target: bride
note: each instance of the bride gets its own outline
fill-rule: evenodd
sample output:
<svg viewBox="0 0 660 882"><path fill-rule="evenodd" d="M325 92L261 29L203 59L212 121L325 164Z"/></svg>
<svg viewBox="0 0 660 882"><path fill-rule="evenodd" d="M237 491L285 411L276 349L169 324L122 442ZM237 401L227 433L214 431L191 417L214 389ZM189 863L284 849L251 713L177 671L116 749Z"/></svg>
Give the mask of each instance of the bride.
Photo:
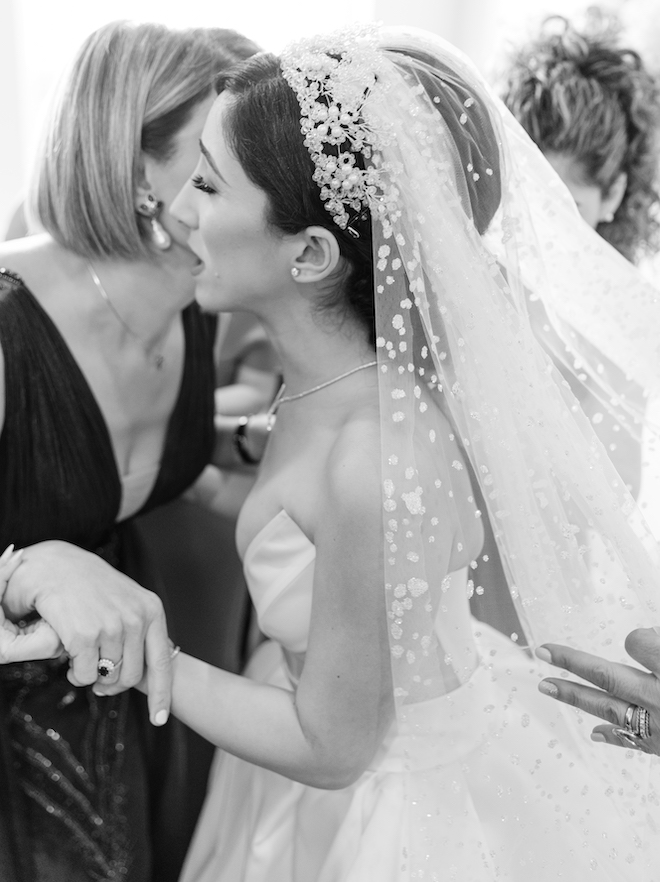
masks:
<svg viewBox="0 0 660 882"><path fill-rule="evenodd" d="M535 689L545 670L526 647L551 639L608 654L621 634L647 621L658 588L655 552L623 486L534 332L573 343L571 317L624 280L635 302L658 307L632 270L588 229L536 150L457 51L430 35L365 28L302 41L277 58L260 54L225 77L203 133L201 162L172 209L191 231L199 303L209 311L251 311L265 324L279 356L285 382L272 409L277 418L257 482L240 515L237 538L261 629L268 637L240 678L179 652L173 659L172 712L219 747L207 801L182 877L183 882L401 882L405 880L640 880L650 882L660 865L660 812L646 757L594 751L579 716L544 699ZM472 578L487 515L495 530L524 631L507 639L469 617ZM47 571L48 549L27 550L8 582L39 579ZM160 723L169 707L152 699L153 718ZM477 510L473 481L479 483L488 511Z"/></svg>

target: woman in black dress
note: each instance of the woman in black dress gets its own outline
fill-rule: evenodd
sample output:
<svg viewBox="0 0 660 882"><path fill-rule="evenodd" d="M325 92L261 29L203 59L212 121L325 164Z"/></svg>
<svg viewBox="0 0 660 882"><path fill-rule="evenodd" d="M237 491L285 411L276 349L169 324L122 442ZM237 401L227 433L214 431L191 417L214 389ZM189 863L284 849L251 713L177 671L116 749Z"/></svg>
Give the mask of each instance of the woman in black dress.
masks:
<svg viewBox="0 0 660 882"><path fill-rule="evenodd" d="M186 244L186 230L169 215L169 204L195 165L198 139L212 99L214 78L223 68L257 51L254 44L232 31L202 29L176 32L155 24L112 23L93 33L82 47L55 108L44 141L32 199L43 234L5 244L0 251L0 384L0 544L22 546L62 538L93 551L158 593L157 573L147 565L131 524L132 517L176 497L194 482L213 454L214 322L193 304L192 254ZM130 691L110 700L96 697L89 686L100 656L119 663L108 679L135 677L136 659L123 635L159 627L159 605L148 592L137 594L127 583L126 596L110 598L90 584L85 592L75 585L57 602L63 616L86 628L90 645L67 680L67 665L57 661L5 666L0 673L2 727L0 734L0 866L5 882L76 882L111 879L143 882L176 878L193 820L181 816L173 799L183 766L181 733L170 724L157 731L147 725L146 707ZM36 598L15 596L4 601L10 615L26 614Z"/></svg>

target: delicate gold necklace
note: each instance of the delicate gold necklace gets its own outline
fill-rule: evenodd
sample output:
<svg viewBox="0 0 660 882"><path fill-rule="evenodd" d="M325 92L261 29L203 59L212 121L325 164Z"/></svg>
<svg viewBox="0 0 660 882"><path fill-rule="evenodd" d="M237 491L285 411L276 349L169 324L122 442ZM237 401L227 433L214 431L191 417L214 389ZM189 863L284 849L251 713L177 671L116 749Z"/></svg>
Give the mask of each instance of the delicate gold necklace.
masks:
<svg viewBox="0 0 660 882"><path fill-rule="evenodd" d="M94 268L91 263L87 261L87 266L92 279L97 289L105 303L126 332L139 342L148 361L154 364L157 370L161 370L164 363L164 355L162 351L156 350L150 352L149 348L141 336L136 333L125 321L114 306L103 286Z"/></svg>
<svg viewBox="0 0 660 882"><path fill-rule="evenodd" d="M304 391L296 394L285 396L286 384L282 384L274 400L267 412L268 422L268 429L272 427L271 419L275 414L280 405L303 398L323 389L351 375L376 365L378 361L374 360L353 368L331 379Z"/></svg>

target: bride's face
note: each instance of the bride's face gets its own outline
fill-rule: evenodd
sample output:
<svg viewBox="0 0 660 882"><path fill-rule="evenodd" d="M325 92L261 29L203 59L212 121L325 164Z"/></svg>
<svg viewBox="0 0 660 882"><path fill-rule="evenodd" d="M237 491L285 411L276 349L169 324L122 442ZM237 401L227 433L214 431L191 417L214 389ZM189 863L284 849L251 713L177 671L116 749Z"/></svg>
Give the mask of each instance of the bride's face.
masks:
<svg viewBox="0 0 660 882"><path fill-rule="evenodd" d="M200 146L202 153L192 178L183 188L174 201L171 212L190 229L189 245L200 259L193 271L196 281L196 299L205 310L216 312L243 309L261 314L261 308L280 286L291 279L284 239L269 228L266 221L268 203L266 195L248 179L239 162L229 149L223 132L223 118L227 99L221 95L213 105L203 131Z"/></svg>

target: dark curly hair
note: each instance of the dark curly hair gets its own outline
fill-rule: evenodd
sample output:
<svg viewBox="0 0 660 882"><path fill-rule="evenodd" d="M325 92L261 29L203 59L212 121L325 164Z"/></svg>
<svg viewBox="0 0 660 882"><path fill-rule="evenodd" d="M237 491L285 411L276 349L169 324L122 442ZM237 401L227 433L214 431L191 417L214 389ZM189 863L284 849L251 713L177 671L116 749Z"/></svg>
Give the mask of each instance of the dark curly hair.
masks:
<svg viewBox="0 0 660 882"><path fill-rule="evenodd" d="M344 275L328 292L321 307L336 315L352 314L365 329L371 344L375 344L375 309L373 295L373 265L371 220L368 210L351 218L350 226L360 234L357 238L335 224L321 200L319 187L313 179L314 165L300 131L300 108L295 94L283 76L278 57L268 54L260 54L220 75L216 84L217 92L227 92L232 99L224 118L228 143L249 179L267 194L269 202L267 219L272 228L292 235L311 225L321 226L334 232L346 264ZM483 234L499 205L501 193L497 139L486 108L453 71L428 54L398 54L393 50L392 58L405 72L416 76L442 116L454 141L462 167L472 163L475 169L491 169L491 174L474 175L482 180L478 188L470 175L466 180L471 216L477 231ZM459 122L465 100L472 97L474 110L467 125Z"/></svg>
<svg viewBox="0 0 660 882"><path fill-rule="evenodd" d="M622 201L611 222L598 224L597 232L630 261L658 249L660 225L657 218L659 195L657 191L658 137L660 126L660 96L657 82L645 68L640 57L634 50L618 47L615 35L611 30L579 32L563 17L553 16L545 20L539 38L517 51L507 72L503 95L506 105L542 151L568 155L582 164L588 178L605 196L621 172L627 174L627 187Z"/></svg>

